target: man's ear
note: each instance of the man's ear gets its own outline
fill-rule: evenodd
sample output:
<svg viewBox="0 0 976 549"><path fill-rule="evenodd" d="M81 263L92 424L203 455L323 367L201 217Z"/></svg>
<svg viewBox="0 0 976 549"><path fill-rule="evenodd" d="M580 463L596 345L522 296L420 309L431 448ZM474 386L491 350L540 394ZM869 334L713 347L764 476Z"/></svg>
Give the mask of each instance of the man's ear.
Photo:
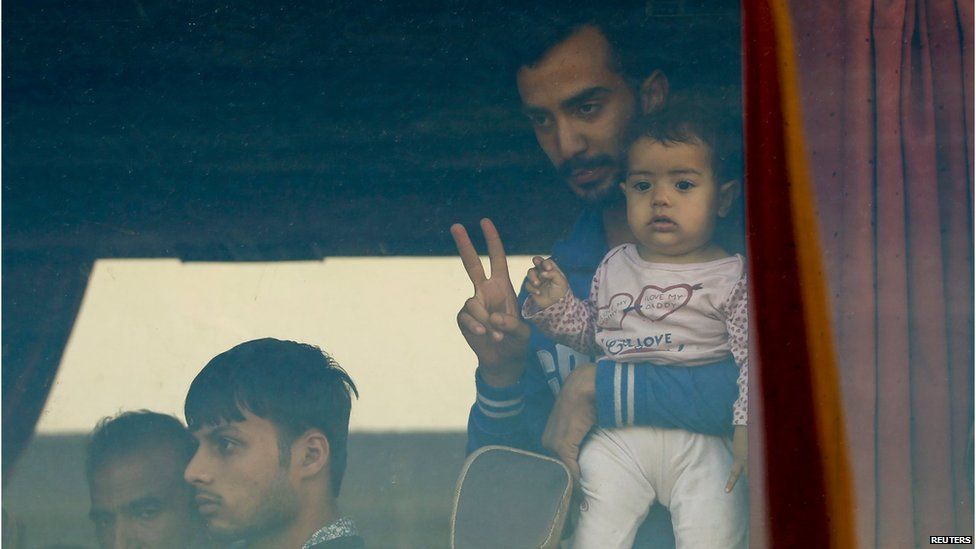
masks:
<svg viewBox="0 0 976 549"><path fill-rule="evenodd" d="M331 457L330 446L327 438L319 429L311 429L298 438L292 448L293 462L300 469L300 476L304 478L314 476L324 469L328 470Z"/></svg>
<svg viewBox="0 0 976 549"><path fill-rule="evenodd" d="M719 217L725 217L729 212L735 199L738 195L740 191L740 184L738 180L731 180L722 184L719 189L718 213Z"/></svg>
<svg viewBox="0 0 976 549"><path fill-rule="evenodd" d="M666 75L660 70L654 70L642 83L639 91L641 106L641 113L645 115L650 113L662 107L666 101L669 93L669 84Z"/></svg>

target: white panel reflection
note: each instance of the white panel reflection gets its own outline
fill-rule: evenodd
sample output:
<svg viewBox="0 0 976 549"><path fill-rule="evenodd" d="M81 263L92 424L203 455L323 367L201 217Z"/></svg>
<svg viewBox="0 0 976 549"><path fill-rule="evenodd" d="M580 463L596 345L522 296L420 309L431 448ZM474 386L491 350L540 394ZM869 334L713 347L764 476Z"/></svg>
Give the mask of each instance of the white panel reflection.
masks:
<svg viewBox="0 0 976 549"><path fill-rule="evenodd" d="M100 260L95 265L54 386L38 426L38 433L88 432L100 418L122 410L150 409L182 417L182 403L190 381L211 357L243 341L268 336L316 344L329 352L348 370L360 389L361 399L353 405L352 431L464 431L468 410L474 399L473 373L477 362L455 326L456 311L471 293L470 283L457 257L394 257L390 258L329 258L321 262L231 263L184 263L169 259L135 260ZM510 257L510 271L517 285L531 263L530 256Z"/></svg>

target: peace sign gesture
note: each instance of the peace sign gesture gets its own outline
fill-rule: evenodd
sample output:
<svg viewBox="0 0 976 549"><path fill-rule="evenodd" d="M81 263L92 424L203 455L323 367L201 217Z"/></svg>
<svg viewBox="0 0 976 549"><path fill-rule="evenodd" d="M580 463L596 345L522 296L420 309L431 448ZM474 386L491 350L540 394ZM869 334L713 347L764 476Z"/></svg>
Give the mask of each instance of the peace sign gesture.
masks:
<svg viewBox="0 0 976 549"><path fill-rule="evenodd" d="M478 357L481 376L491 386L507 386L516 383L523 372L530 331L529 326L520 318L516 294L510 279L504 247L495 226L489 219L481 219L481 226L488 248L491 276L487 278L481 261L464 227L456 223L450 229L463 264L474 287L474 296L467 300L457 316L458 325L468 344Z"/></svg>

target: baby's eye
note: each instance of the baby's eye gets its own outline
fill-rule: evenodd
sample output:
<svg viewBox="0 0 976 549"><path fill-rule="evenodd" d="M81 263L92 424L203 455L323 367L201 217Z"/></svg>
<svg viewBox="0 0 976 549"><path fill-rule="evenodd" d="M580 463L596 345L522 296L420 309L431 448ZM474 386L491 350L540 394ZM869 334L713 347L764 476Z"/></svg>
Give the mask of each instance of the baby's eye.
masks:
<svg viewBox="0 0 976 549"><path fill-rule="evenodd" d="M682 180L675 183L676 188L681 191L687 191L691 190L695 186L693 182L686 180Z"/></svg>
<svg viewBox="0 0 976 549"><path fill-rule="evenodd" d="M642 192L649 190L651 187L651 183L644 181L639 181L634 183L632 187L637 191Z"/></svg>

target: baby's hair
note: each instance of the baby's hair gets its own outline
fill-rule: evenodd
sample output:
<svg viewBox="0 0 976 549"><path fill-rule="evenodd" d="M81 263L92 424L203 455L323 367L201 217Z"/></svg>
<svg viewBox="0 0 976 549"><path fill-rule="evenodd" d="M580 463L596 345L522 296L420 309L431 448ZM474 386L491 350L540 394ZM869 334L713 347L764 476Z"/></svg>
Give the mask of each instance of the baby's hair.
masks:
<svg viewBox="0 0 976 549"><path fill-rule="evenodd" d="M714 101L700 96L688 97L674 97L662 108L637 120L631 130L628 142L628 149L641 138L648 138L668 145L678 143L692 144L701 143L710 148L712 169L718 184L733 180L741 180L742 162L741 121L725 114L716 107Z"/></svg>

